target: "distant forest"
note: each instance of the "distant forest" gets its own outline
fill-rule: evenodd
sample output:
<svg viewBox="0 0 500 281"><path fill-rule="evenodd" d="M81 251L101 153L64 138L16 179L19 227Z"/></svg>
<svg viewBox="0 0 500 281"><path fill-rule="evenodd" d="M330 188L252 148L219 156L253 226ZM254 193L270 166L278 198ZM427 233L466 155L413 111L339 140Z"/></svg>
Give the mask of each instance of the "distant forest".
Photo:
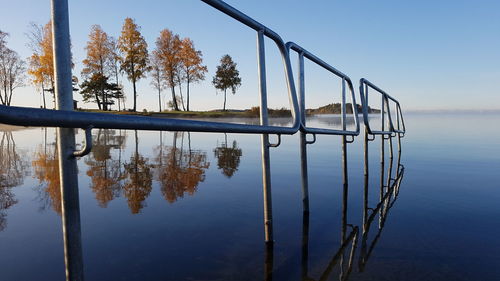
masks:
<svg viewBox="0 0 500 281"><path fill-rule="evenodd" d="M341 104L339 103L332 103L334 104L329 104L324 106L313 109L306 109L306 114L308 115L323 114L340 114L341 112ZM346 113L350 114L354 113L352 111L352 104L350 103L346 103ZM380 109L375 109L368 106L368 113L380 113ZM358 113L361 113L363 109L362 105L356 104Z"/></svg>

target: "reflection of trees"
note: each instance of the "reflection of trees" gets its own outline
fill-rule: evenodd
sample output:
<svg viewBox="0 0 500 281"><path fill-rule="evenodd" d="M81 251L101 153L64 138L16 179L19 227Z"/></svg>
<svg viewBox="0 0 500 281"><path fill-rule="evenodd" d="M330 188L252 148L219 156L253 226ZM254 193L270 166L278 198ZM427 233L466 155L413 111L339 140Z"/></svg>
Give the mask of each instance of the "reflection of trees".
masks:
<svg viewBox="0 0 500 281"><path fill-rule="evenodd" d="M34 172L34 177L39 180L40 185L46 184L45 188L39 192L39 197L42 204L42 209L46 208L50 205L54 211L61 215L61 200L60 187L59 166L59 162L55 143L50 144L46 144L42 146L35 152L32 164Z"/></svg>
<svg viewBox="0 0 500 281"><path fill-rule="evenodd" d="M11 188L22 184L25 176L27 172L28 165L26 161L19 153L16 149L16 145L13 137L11 132L3 132L2 138L0 142L0 188Z"/></svg>
<svg viewBox="0 0 500 281"><path fill-rule="evenodd" d="M27 161L19 153L16 149L15 142L11 132L3 132L3 134L0 143L0 231L6 228L6 210L18 202L11 190L14 187L22 184L25 176L27 175Z"/></svg>
<svg viewBox="0 0 500 281"><path fill-rule="evenodd" d="M174 132L173 139L173 145L170 147L164 146L160 137L160 145L157 149L158 155L156 158L157 176L161 184L161 191L166 200L171 203L175 202L178 198L182 198L185 193L192 195L196 192L198 184L204 181L205 177L205 172L209 167L210 163L208 162L206 153L199 150L195 150L191 149L190 137L190 133L187 131L188 141L188 148L184 149L184 132ZM177 142L178 138L181 138L180 145L180 149Z"/></svg>
<svg viewBox="0 0 500 281"><path fill-rule="evenodd" d="M129 208L133 214L139 213L139 212L144 206L143 202L149 195L152 189L152 170L151 172L152 165L148 163L149 159L144 157L138 153L138 140L137 131L135 131L135 154L130 158L130 162L124 164L126 181L124 187L124 194L128 201Z"/></svg>
<svg viewBox="0 0 500 281"><path fill-rule="evenodd" d="M217 157L217 161L218 169L221 169L223 174L229 178L232 177L237 170L240 163L240 159L242 155L242 151L237 145L236 139L232 141L232 146L228 147L227 134L225 134L225 141L219 145L214 149L214 156Z"/></svg>
<svg viewBox="0 0 500 281"><path fill-rule="evenodd" d="M92 184L91 187L95 195L98 202L101 207L106 207L108 202L119 196L121 191L121 181L123 178L123 174L121 162L121 149L123 148L125 140L125 135L120 131L119 135L116 135L116 130L99 129L97 135L93 137L94 141L91 155L84 161L89 167L87 174L91 179ZM119 159L112 159L111 149L120 149Z"/></svg>

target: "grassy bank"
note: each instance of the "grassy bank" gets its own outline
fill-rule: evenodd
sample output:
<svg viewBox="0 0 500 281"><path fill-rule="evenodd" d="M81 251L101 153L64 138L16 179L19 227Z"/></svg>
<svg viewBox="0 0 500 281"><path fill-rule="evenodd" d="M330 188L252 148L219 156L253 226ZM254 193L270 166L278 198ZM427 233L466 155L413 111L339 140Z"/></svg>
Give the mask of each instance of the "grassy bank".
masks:
<svg viewBox="0 0 500 281"><path fill-rule="evenodd" d="M94 109L80 109L77 111L88 112L92 112L114 114L132 115L145 116L160 117L169 118L239 118L258 118L260 115L258 106L253 108L245 110L228 110L224 111L220 110L208 111L172 111L152 112L142 111L144 112L121 111L106 111ZM267 114L271 117L287 117L291 116L290 110L284 109L269 109Z"/></svg>

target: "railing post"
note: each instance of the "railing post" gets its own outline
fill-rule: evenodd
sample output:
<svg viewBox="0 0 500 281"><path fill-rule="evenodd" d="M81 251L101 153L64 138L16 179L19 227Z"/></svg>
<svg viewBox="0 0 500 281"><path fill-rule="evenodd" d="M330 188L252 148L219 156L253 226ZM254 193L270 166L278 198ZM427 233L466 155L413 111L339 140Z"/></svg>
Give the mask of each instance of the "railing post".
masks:
<svg viewBox="0 0 500 281"><path fill-rule="evenodd" d="M262 152L262 166L263 188L264 213L265 235L265 242L269 244L273 244L272 206L271 183L270 169L269 136L268 134L262 134L261 136ZM260 124L264 126L268 126L267 97L266 77L265 62L265 56L264 33L263 31L257 31L257 44L258 66L260 101Z"/></svg>
<svg viewBox="0 0 500 281"><path fill-rule="evenodd" d="M308 213L309 211L308 181L307 160L307 134L301 131L300 134L300 142L301 168L302 188L302 192L303 212ZM298 61L298 71L299 75L298 79L299 97L299 103L301 120L303 126L307 125L306 124L305 101L305 88L304 65L304 55L300 51Z"/></svg>
<svg viewBox="0 0 500 281"><path fill-rule="evenodd" d="M60 183L62 211L62 221L64 242L66 280L84 280L81 238L81 231L79 201L78 184L78 175L76 158L72 155L75 150L75 138L74 129L70 128L58 128L57 131ZM69 23L68 0L52 0L52 23L55 84L56 110L73 110L70 38L69 29Z"/></svg>

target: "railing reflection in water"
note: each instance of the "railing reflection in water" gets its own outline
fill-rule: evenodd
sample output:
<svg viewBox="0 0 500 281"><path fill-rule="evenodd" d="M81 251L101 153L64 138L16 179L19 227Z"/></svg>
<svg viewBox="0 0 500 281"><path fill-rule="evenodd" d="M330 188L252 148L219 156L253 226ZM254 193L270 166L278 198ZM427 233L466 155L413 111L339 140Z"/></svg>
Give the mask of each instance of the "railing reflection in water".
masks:
<svg viewBox="0 0 500 281"><path fill-rule="evenodd" d="M390 154L387 169L385 171L385 156L383 150L381 152L379 194L379 199L374 208L372 208L373 204L369 204L369 182L368 163L365 163L365 168L363 196L363 219L362 226L361 247L359 257L359 271L363 272L368 261L376 245L379 240L386 222L389 212L395 203L398 197L405 170L404 165L401 164L401 146L398 144L398 153L395 167L394 162L392 143L392 136L388 136ZM368 241L370 230L378 215L377 231L371 243ZM384 149L384 142L387 138L381 135L381 148ZM397 133L398 142L400 143L401 135ZM367 141L364 145L367 146Z"/></svg>

